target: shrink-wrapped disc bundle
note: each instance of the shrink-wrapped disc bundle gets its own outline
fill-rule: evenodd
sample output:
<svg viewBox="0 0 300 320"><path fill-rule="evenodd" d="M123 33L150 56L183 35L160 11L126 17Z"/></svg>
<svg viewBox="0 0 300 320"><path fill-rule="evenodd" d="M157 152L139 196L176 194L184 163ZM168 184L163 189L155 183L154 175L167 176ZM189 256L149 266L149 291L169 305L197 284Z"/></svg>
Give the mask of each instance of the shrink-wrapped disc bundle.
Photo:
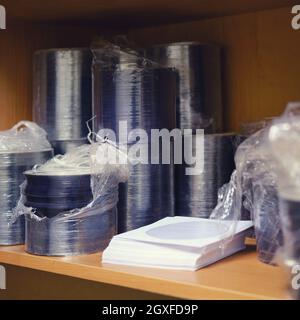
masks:
<svg viewBox="0 0 300 320"><path fill-rule="evenodd" d="M183 149L190 149L193 155L203 152L203 157L198 157L198 161L203 162L203 171L195 174L188 174L187 170L190 166L187 164L175 166L176 177L175 188L175 215L198 217L206 218L209 217L217 203L218 197L218 190L223 184L229 182L231 174L234 169L234 147L233 143L235 138L234 134L229 133L225 134L205 134L203 146L198 142L197 135L191 136L191 142L183 141ZM190 146L186 146L188 142Z"/></svg>
<svg viewBox="0 0 300 320"><path fill-rule="evenodd" d="M279 195L280 201L280 211L284 236L284 264L290 269L299 266L300 258L300 198L299 193L295 198L295 189L293 190L284 190L287 191L293 191L288 194L283 193ZM295 299L300 300L300 288L296 286L289 287L290 295ZM294 277L294 273L292 273L292 277Z"/></svg>
<svg viewBox="0 0 300 320"><path fill-rule="evenodd" d="M49 143L46 139L46 133L35 124L27 121L22 121L9 130L0 132L0 201L1 205L0 214L0 245L10 245L23 244L25 232L24 218L22 216L13 222L13 211L17 204L20 194L20 186L23 182L25 178L23 172L33 167L34 165L43 163L53 156L53 152Z"/></svg>
<svg viewBox="0 0 300 320"><path fill-rule="evenodd" d="M269 150L266 146L266 135L268 131L268 125L253 134L242 143L239 147L236 154L236 165L239 178L238 192L239 198L239 206L244 207L249 211L254 222L255 234L257 244L258 258L263 262L271 264L276 264L276 253L283 243L281 223L279 213L279 203L278 192L277 175L275 171L275 164Z"/></svg>
<svg viewBox="0 0 300 320"><path fill-rule="evenodd" d="M286 247L287 249L285 258L287 265L292 266L299 263L300 259L300 216L299 212L300 208L300 196L294 197L290 194L280 194L280 211L282 215L283 226L285 234L287 240ZM300 292L299 295L300 298Z"/></svg>
<svg viewBox="0 0 300 320"><path fill-rule="evenodd" d="M280 216L279 213L279 206L278 187L276 182L270 180L273 174L271 171L266 171L257 175L254 173L249 182L247 187L245 187L244 193L246 198L245 202L251 214L254 221L255 235L259 260L265 263L272 264L277 264L276 255L283 243L283 239ZM254 172L255 168L261 167L262 168L267 166L259 161L255 161L251 164L253 169L249 169L250 172ZM246 176L244 180L247 180Z"/></svg>
<svg viewBox="0 0 300 320"><path fill-rule="evenodd" d="M105 248L111 237L115 234L116 220L116 207L99 214L95 211L80 221L75 213L73 218L72 210L85 207L92 201L91 180L90 175L79 174L75 175L64 175L60 176L52 175L38 175L33 172L25 172L27 184L24 190L25 206L36 208L35 216L30 215L26 215L26 248L27 252L40 255L61 256L84 254L96 252Z"/></svg>
<svg viewBox="0 0 300 320"><path fill-rule="evenodd" d="M22 196L18 205L17 212L19 216L25 215L26 233L26 251L32 254L51 256L64 256L86 254L97 252L105 248L116 231L116 217L117 211L116 206L118 199L118 183L125 180L126 170L116 166L97 162L97 152L102 156L107 152L105 144L93 144L91 145L83 145L74 149L62 156L57 156L41 166L36 167L32 170L25 172L26 181L22 187Z"/></svg>
<svg viewBox="0 0 300 320"><path fill-rule="evenodd" d="M235 221L242 220L246 218L253 220L257 245L258 257L260 261L270 264L276 264L276 254L281 247L283 242L281 223L279 212L279 202L277 177L274 160L269 149L266 145L266 135L268 131L268 127L258 131L245 140L238 148L235 157L236 170L233 174L229 183L220 189L219 202L213 212L211 217L217 219L223 219Z"/></svg>
<svg viewBox="0 0 300 320"><path fill-rule="evenodd" d="M268 133L268 142L267 146L276 165L275 172L278 177L279 210L281 219L281 224L283 235L283 248L282 253L283 263L288 270L287 271L291 276L289 283L289 291L292 297L296 299L300 299L300 289L295 283L295 276L298 271L298 267L300 263L300 102L295 103L289 103L285 111L280 117L273 120Z"/></svg>
<svg viewBox="0 0 300 320"><path fill-rule="evenodd" d="M36 122L47 131L48 137L54 148L55 154L63 154L69 150L79 145L86 143L86 137L88 133L86 122L92 118L92 81L91 77L92 57L91 51L87 48L72 48L68 49L54 49L37 51L34 56L34 70L33 77L34 81L33 85L34 89L33 116Z"/></svg>
<svg viewBox="0 0 300 320"><path fill-rule="evenodd" d="M223 128L222 96L221 81L221 51L218 45L193 42L180 42L176 43L169 43L154 46L145 50L145 56L150 59L168 67L173 67L177 69L179 74L179 88L177 112L177 127L183 129L205 129L205 133L211 133L222 132Z"/></svg>
<svg viewBox="0 0 300 320"><path fill-rule="evenodd" d="M178 93L176 114L177 118L177 127L181 129L191 129L193 134L197 134L196 129L204 129L205 136L204 161L204 172L197 175L186 175L187 164L177 165L175 169L175 214L199 217L208 217L216 204L218 188L224 183L228 181L233 168L233 136L213 134L222 132L223 128L222 94L221 83L221 52L220 47L216 45L194 42L179 42L158 45L145 49L145 56L162 65L175 68L178 72L178 83L179 89Z"/></svg>
<svg viewBox="0 0 300 320"><path fill-rule="evenodd" d="M130 148L137 140L140 135L137 129L143 129L150 138L151 129L173 129L176 125L176 104L177 72L170 68L165 68L140 57L137 53L123 51L115 46L107 48L94 48L95 61L93 74L94 84L94 95L95 131L101 129L101 136L106 136ZM119 232L123 232L137 228L156 221L166 216L173 215L173 167L170 163L165 165L161 163L155 164L147 163L140 163L132 167L128 182L120 187L120 200L118 204L118 210ZM140 138L139 142L148 148L148 142Z"/></svg>

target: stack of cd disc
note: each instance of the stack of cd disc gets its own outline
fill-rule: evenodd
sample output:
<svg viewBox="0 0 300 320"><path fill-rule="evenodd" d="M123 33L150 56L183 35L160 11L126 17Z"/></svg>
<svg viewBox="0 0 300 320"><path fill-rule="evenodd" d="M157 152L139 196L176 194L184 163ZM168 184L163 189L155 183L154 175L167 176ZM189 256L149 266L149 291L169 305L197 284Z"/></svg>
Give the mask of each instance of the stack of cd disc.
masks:
<svg viewBox="0 0 300 320"><path fill-rule="evenodd" d="M279 202L277 186L273 184L266 185L262 180L255 181L255 177L253 177L251 183L253 188L247 191L253 195L253 218L254 222L258 256L259 260L265 263L275 263L274 259L277 252L283 243L283 238L281 225L281 221L279 213ZM263 166L263 163L254 163L253 161L252 166L259 165ZM268 172L265 173L267 176Z"/></svg>
<svg viewBox="0 0 300 320"><path fill-rule="evenodd" d="M54 148L55 154L63 154L74 147L85 143L88 132L88 128L86 122L92 118L92 82L91 77L92 55L91 51L86 48L73 48L69 49L58 49L42 50L35 53L34 58L34 93L33 116L36 122L47 131L48 137Z"/></svg>
<svg viewBox="0 0 300 320"><path fill-rule="evenodd" d="M233 143L235 136L232 134L206 134L204 137L204 145L203 172L193 175L187 175L188 165L176 165L175 168L176 173L175 194L175 215L199 217L205 218L209 217L217 202L219 188L224 184L229 182L231 174L234 169L234 147ZM197 146L197 140L194 140L192 147L193 156L196 154L196 148L199 148L198 152L201 152L202 146ZM192 139L196 139L195 134Z"/></svg>
<svg viewBox="0 0 300 320"><path fill-rule="evenodd" d="M121 51L107 51L105 55L102 50L95 50L96 61L93 74L94 84L94 105L96 117L95 131L102 129L113 130L116 134L116 140L130 147L136 140L137 129L143 129L150 138L151 129L173 129L177 125L175 120L177 79L177 74L173 69L161 67L132 53L125 53ZM118 207L118 231L123 232L137 228L156 221L164 217L173 215L173 165L153 164L138 164L132 167L128 182L120 187L120 193ZM113 139L108 132L108 138ZM139 141L147 145L147 142Z"/></svg>
<svg viewBox="0 0 300 320"><path fill-rule="evenodd" d="M91 189L91 177L87 174L60 174L60 175L40 173L33 170L25 173L27 183L24 192L24 203L26 207L35 209L34 214L26 214L26 251L32 254L54 256L64 256L86 254L92 253L103 250L108 244L110 240L115 233L116 225L116 208L102 211L96 206L83 213L79 210L86 206L92 201L93 197ZM104 194L101 198L105 198Z"/></svg>
<svg viewBox="0 0 300 320"><path fill-rule="evenodd" d="M28 207L32 207L36 209L36 215L40 217L46 217L51 218L58 215L59 213L77 208L81 208L87 205L92 199L92 193L90 185L90 175L85 174L83 175L46 175L36 174L34 172L25 172L26 179L27 183L24 192L26 199L25 205Z"/></svg>
<svg viewBox="0 0 300 320"><path fill-rule="evenodd" d="M287 267L292 268L300 264L300 214L299 216L300 205L299 194L294 195L295 191L292 187L289 191L289 189L279 195L280 211L282 227L284 238L284 262ZM294 286L289 289L290 293L294 299L300 299L300 288ZM294 277L294 275L291 276Z"/></svg>
<svg viewBox="0 0 300 320"><path fill-rule="evenodd" d="M118 210L118 228L119 232L124 232L128 230L132 230L138 227L147 225L168 216L172 216L174 212L173 166L166 164L137 164L131 167L129 181L129 182L120 184Z"/></svg>
<svg viewBox="0 0 300 320"><path fill-rule="evenodd" d="M177 69L179 74L179 88L177 116L177 127L183 129L205 129L205 133L211 133L222 132L223 128L223 120L221 86L221 53L220 49L217 45L194 42L180 42L176 43L163 44L152 47L145 50L146 57L168 67L173 67Z"/></svg>
<svg viewBox="0 0 300 320"><path fill-rule="evenodd" d="M177 165L175 173L175 214L199 217L208 217L217 202L218 189L223 183L228 182L234 165L233 160L233 140L231 135L215 135L223 131L223 117L221 79L221 51L217 45L194 42L180 42L157 45L145 50L145 56L163 65L176 68L179 75L179 88L177 110L177 127L181 129L190 129L193 135L193 139L196 139L197 129L204 129L205 137L204 160L204 172L197 175L186 175L187 164Z"/></svg>
<svg viewBox="0 0 300 320"><path fill-rule="evenodd" d="M116 59L111 58L104 61L102 56L98 53L100 57L96 58L93 75L94 83L94 99L95 131L102 129L108 129L113 130L116 134L116 139L122 143L132 143L136 141L136 137L128 135L132 130L139 129L145 130L147 134L151 134L151 129L161 129L165 128L171 130L176 127L176 103L177 81L177 72L170 68L164 68L157 65L136 55L127 53L119 54ZM120 126L120 121L126 122L126 127ZM115 58L116 52L109 53Z"/></svg>
<svg viewBox="0 0 300 320"><path fill-rule="evenodd" d="M52 150L44 150L46 151L34 152L0 152L0 201L1 205L0 214L0 245L15 245L24 243L24 235L25 231L24 222L24 217L20 217L14 222L12 221L13 211L17 204L20 197L20 186L25 179L23 172L33 167L34 165L43 163L47 160L52 157L53 153Z"/></svg>

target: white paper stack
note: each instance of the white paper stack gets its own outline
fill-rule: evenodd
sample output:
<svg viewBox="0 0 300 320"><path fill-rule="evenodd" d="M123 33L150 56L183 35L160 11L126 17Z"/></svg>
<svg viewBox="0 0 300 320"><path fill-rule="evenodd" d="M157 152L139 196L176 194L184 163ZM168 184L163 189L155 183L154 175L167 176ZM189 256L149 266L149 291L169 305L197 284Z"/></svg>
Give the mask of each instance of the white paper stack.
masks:
<svg viewBox="0 0 300 320"><path fill-rule="evenodd" d="M113 238L108 247L103 253L102 263L120 264L136 266L166 268L188 270L196 270L206 266L235 253L245 248L245 238L253 224L251 221L241 221L237 222L185 217L168 217L150 225L131 231L117 235Z"/></svg>

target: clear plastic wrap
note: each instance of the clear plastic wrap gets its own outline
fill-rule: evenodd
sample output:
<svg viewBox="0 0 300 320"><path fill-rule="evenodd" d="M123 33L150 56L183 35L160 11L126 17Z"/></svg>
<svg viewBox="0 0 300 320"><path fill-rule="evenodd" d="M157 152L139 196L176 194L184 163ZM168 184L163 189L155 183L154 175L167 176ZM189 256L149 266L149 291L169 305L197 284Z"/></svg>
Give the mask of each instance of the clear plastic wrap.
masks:
<svg viewBox="0 0 300 320"><path fill-rule="evenodd" d="M276 255L277 250L282 246L282 241L281 223L279 213L277 178L275 169L276 165L274 162L266 143L268 127L255 133L243 142L238 148L235 156L236 170L233 174L230 182L219 190L219 200L218 204L212 213L211 218L216 219L223 219L235 221L241 220L252 219L254 223L258 254L260 260L266 263L275 263Z"/></svg>
<svg viewBox="0 0 300 320"><path fill-rule="evenodd" d="M28 181L22 186L22 195L16 210L16 217L25 215L26 223L26 249L30 254L64 256L93 253L104 249L116 231L116 205L118 201L118 186L120 182L125 182L128 177L128 165L124 161L120 164L111 164L109 160L112 154L121 153L117 148L106 141L102 143L95 143L78 147L63 156L57 156L45 164L25 173ZM44 198L40 198L39 190L34 188L35 181L31 178L40 179L40 189L44 189ZM78 194L81 194L82 205L86 201L86 205L74 209L74 199L78 199ZM37 207L30 207L25 204L36 202ZM70 208L70 210L62 210L62 203L65 208ZM91 192L91 198L89 202L88 193ZM89 187L86 183L88 177ZM43 180L48 182L43 184Z"/></svg>
<svg viewBox="0 0 300 320"><path fill-rule="evenodd" d="M271 122L276 118L274 117L267 117L262 120L258 121L248 122L242 123L241 128L241 135L247 137L251 136L252 135L258 131L265 128L271 124Z"/></svg>
<svg viewBox="0 0 300 320"><path fill-rule="evenodd" d="M52 147L47 139L47 135L46 131L39 127L36 123L28 121L21 121L8 130L0 132L0 153L7 153L36 152L48 150L51 150Z"/></svg>
<svg viewBox="0 0 300 320"><path fill-rule="evenodd" d="M219 189L218 194L218 202L216 206L210 216L210 219L233 220L236 218L240 218L236 212L236 208L237 194L237 173L235 169L231 176L230 181L230 182L225 184Z"/></svg>
<svg viewBox="0 0 300 320"><path fill-rule="evenodd" d="M271 124L272 120L276 119L273 117L267 117L262 120L258 121L249 122L243 123L241 124L241 128L240 132L236 137L236 142L235 144L236 148L244 141L252 135L258 131L265 128L269 125Z"/></svg>
<svg viewBox="0 0 300 320"><path fill-rule="evenodd" d="M0 214L0 245L14 245L24 243L24 234L25 232L24 219L21 217L12 224L10 224L13 212L13 208L15 207L20 196L20 186L25 179L23 172L33 167L34 165L42 163L52 157L53 153L49 142L46 137L46 132L33 122L25 121L21 121L9 130L0 132L0 201L1 205Z"/></svg>

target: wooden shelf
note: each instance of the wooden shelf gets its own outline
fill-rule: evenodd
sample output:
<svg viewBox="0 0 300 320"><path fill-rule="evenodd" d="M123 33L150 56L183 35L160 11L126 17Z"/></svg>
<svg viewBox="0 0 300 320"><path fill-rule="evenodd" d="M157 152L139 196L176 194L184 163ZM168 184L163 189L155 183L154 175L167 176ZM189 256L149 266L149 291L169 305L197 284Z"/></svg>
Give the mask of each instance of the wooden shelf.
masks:
<svg viewBox="0 0 300 320"><path fill-rule="evenodd" d="M208 267L195 272L168 270L111 265L101 265L101 254L96 254L83 256L59 258L34 256L24 252L23 246L0 247L0 263L13 265L92 281L126 287L183 299L284 299L286 295L285 288L285 277L282 268L266 265L258 261L253 246L248 246L247 250L223 260Z"/></svg>
<svg viewBox="0 0 300 320"><path fill-rule="evenodd" d="M172 22L176 22L237 14L277 8L294 4L296 0L228 0L224 1L214 0L188 0L184 1L178 0L154 0L150 1L140 0L129 0L125 1L121 0L109 1L104 0L100 1L90 0L54 0L50 1L30 0L2 0L0 3L6 7L8 17L14 19L41 22L93 21L99 24L110 26L129 26L163 24Z"/></svg>

